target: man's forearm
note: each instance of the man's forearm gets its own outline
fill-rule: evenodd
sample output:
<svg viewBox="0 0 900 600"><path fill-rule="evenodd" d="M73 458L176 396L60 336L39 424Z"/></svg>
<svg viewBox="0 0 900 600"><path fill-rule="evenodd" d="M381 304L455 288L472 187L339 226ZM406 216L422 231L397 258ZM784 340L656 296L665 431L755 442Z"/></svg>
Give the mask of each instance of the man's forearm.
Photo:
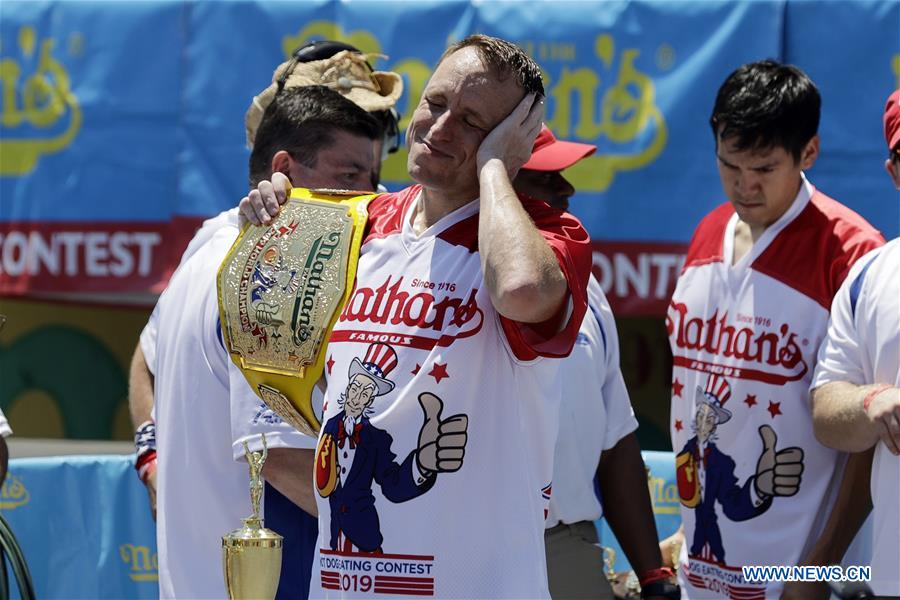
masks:
<svg viewBox="0 0 900 600"><path fill-rule="evenodd" d="M133 427L137 428L143 423L150 420L153 406L154 378L147 365L139 342L132 357L129 374L129 392L128 396L129 408Z"/></svg>
<svg viewBox="0 0 900 600"><path fill-rule="evenodd" d="M845 382L831 382L813 390L811 396L815 436L823 445L846 452L860 452L872 447L878 440L878 431L866 413L864 402L866 395L870 392L879 388L878 384L861 386Z"/></svg>
<svg viewBox="0 0 900 600"><path fill-rule="evenodd" d="M310 515L314 516L318 515L312 483L314 458L314 450L310 449L275 448L268 450L268 455L262 471L263 477L281 493Z"/></svg>
<svg viewBox="0 0 900 600"><path fill-rule="evenodd" d="M481 199L478 242L484 276L494 306L504 317L521 322L536 323L546 321L558 313L566 297L568 285L554 253L535 226L512 187L505 166L497 158L487 162L481 169L479 178Z"/></svg>
<svg viewBox="0 0 900 600"><path fill-rule="evenodd" d="M870 486L871 471L874 447L869 450L849 456L834 505L829 516L822 534L802 563L808 565L831 565L840 563L844 554L872 509Z"/></svg>
<svg viewBox="0 0 900 600"><path fill-rule="evenodd" d="M632 433L626 436L611 449L602 453L597 472L604 506L604 515L634 570L638 575L663 566L645 468L636 436Z"/></svg>

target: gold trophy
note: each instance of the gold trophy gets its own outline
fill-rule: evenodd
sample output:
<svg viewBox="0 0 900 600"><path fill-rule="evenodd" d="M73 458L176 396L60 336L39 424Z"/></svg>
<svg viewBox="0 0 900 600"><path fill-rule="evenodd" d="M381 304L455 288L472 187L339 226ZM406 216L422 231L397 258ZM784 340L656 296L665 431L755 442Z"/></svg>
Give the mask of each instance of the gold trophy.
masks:
<svg viewBox="0 0 900 600"><path fill-rule="evenodd" d="M263 600L274 599L277 591L281 571L283 537L275 532L263 527L263 520L259 515L260 502L264 486L261 476L262 469L267 456L267 448L264 433L262 437L263 452L250 452L246 442L243 443L245 455L249 466L252 515L243 519L243 526L222 537L223 559L223 567L228 597L232 600Z"/></svg>
<svg viewBox="0 0 900 600"><path fill-rule="evenodd" d="M227 349L254 391L275 413L302 433L316 437L320 424L311 403L312 390L324 371L326 346L330 332L351 293L367 214L367 204L376 194L330 190L294 189L276 219L266 226L245 226L220 268L217 282L223 338Z"/></svg>

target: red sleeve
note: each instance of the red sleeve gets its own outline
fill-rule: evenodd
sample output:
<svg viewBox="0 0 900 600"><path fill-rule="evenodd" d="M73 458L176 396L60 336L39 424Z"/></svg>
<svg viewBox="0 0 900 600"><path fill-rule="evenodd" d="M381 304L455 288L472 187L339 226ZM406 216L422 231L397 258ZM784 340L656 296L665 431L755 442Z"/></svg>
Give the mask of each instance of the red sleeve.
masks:
<svg viewBox="0 0 900 600"><path fill-rule="evenodd" d="M856 260L871 250L884 244L884 239L878 231L856 213L820 192L816 191L803 211L785 227L753 264L754 269L775 279L806 295L828 310L837 291Z"/></svg>
<svg viewBox="0 0 900 600"><path fill-rule="evenodd" d="M569 293L560 313L544 323L522 323L500 316L501 325L514 355L521 360L532 360L540 356L551 357L566 357L571 351L587 308L587 284L591 269L592 257L589 236L577 218L569 214L551 208L542 202L523 199L523 205L538 229L553 251L568 285ZM571 313L563 329L558 331L556 326L571 304Z"/></svg>
<svg viewBox="0 0 900 600"><path fill-rule="evenodd" d="M729 203L724 203L705 216L697 227L689 244L686 258L682 270L682 274L688 268L723 261L723 248L724 232L734 212Z"/></svg>

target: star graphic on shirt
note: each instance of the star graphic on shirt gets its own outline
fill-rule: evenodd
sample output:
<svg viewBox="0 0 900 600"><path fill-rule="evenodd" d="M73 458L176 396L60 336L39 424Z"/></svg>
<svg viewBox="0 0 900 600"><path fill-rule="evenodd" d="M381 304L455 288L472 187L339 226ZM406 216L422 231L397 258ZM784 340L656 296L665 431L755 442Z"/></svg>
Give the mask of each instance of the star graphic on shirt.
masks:
<svg viewBox="0 0 900 600"><path fill-rule="evenodd" d="M770 400L769 405L767 410L769 411L773 419L777 415L781 415L782 413L780 407L781 402L774 402Z"/></svg>
<svg viewBox="0 0 900 600"><path fill-rule="evenodd" d="M327 364L328 374L332 374L332 369L335 363L334 358L333 360L333 355L330 355L328 360L326 364Z"/></svg>
<svg viewBox="0 0 900 600"><path fill-rule="evenodd" d="M434 366L428 374L430 376L434 376L436 383L440 383L442 378L447 378L450 376L447 372L447 364L442 364L435 362Z"/></svg>
<svg viewBox="0 0 900 600"><path fill-rule="evenodd" d="M417 363L415 367L411 372L414 376L418 374L421 368L421 366Z"/></svg>
<svg viewBox="0 0 900 600"><path fill-rule="evenodd" d="M682 397L682 393L684 385L676 378L673 382L672 386L673 390L673 396Z"/></svg>
<svg viewBox="0 0 900 600"><path fill-rule="evenodd" d="M744 403L749 407L754 407L757 403L756 397L755 395L747 394L746 398L744 399Z"/></svg>
<svg viewBox="0 0 900 600"><path fill-rule="evenodd" d="M680 432L683 428L683 424L681 420L676 420L674 426L675 430Z"/></svg>

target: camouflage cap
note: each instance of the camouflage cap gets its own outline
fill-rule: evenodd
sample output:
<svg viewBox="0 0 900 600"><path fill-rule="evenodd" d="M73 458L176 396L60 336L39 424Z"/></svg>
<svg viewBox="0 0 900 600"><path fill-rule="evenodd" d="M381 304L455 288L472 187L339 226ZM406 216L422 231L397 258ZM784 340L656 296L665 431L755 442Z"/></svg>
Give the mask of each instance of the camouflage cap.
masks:
<svg viewBox="0 0 900 600"><path fill-rule="evenodd" d="M252 148L256 133L265 111L281 88L321 85L336 91L368 112L392 109L403 92L403 81L398 73L372 70L367 61L369 55L343 50L326 59L300 63L294 59L282 63L273 73L272 84L254 98L245 115L245 122L248 146Z"/></svg>

